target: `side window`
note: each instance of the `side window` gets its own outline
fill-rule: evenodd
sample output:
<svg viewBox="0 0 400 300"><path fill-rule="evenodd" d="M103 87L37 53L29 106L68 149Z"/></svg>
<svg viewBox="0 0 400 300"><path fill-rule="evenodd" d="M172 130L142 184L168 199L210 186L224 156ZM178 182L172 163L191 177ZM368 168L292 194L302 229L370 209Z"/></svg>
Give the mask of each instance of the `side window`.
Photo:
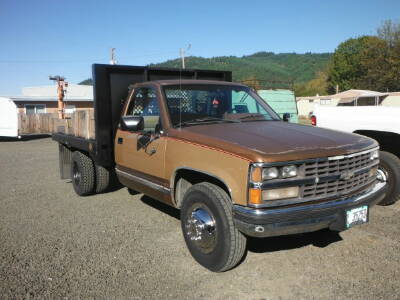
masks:
<svg viewBox="0 0 400 300"><path fill-rule="evenodd" d="M374 97L365 97L363 98L358 98L356 104L357 102L357 106L374 106L376 105L376 101Z"/></svg>
<svg viewBox="0 0 400 300"><path fill-rule="evenodd" d="M66 112L64 113L70 114L74 113L76 110L76 109L75 105L66 105L64 111Z"/></svg>
<svg viewBox="0 0 400 300"><path fill-rule="evenodd" d="M35 106L33 105L25 105L25 113L28 115L35 114L36 110L35 111Z"/></svg>
<svg viewBox="0 0 400 300"><path fill-rule="evenodd" d="M46 111L46 106L43 104L39 104L37 105L36 106L36 113L41 114L41 113L45 113Z"/></svg>
<svg viewBox="0 0 400 300"><path fill-rule="evenodd" d="M46 113L46 105L44 104L28 104L26 105L25 106L25 113L28 115L33 114L37 114Z"/></svg>
<svg viewBox="0 0 400 300"><path fill-rule="evenodd" d="M155 91L150 88L139 88L134 94L134 96L129 105L126 115L142 116L144 120L144 131L157 132L161 130L160 112L159 106Z"/></svg>

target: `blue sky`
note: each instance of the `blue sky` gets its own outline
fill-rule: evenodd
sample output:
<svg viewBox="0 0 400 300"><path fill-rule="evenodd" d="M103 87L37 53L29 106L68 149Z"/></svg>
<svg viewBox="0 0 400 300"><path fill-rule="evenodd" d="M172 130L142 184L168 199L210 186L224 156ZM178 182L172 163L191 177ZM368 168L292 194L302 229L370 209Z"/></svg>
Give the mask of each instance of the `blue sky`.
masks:
<svg viewBox="0 0 400 300"><path fill-rule="evenodd" d="M109 63L109 49L115 46L118 63L122 64L143 65L178 57L180 48L190 43L192 47L188 54L207 57L226 55L245 55L260 51L287 52L333 52L339 43L351 37L376 33L376 28L386 19L400 21L400 0L360 1L356 0L348 1L290 1L286 0L276 1L237 1L231 0L173 1L99 0L95 1L85 0L50 1L46 0L0 0L0 95L19 95L22 87L49 84L48 75L64 75L70 83L76 83L91 76L91 63Z"/></svg>

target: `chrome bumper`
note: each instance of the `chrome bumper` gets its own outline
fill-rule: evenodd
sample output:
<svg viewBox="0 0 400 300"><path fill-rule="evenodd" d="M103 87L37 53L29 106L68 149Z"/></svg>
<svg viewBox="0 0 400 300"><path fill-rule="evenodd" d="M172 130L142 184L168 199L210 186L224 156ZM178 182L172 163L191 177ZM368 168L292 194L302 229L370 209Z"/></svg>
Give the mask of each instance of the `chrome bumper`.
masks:
<svg viewBox="0 0 400 300"><path fill-rule="evenodd" d="M234 205L233 210L234 220L237 227L240 231L250 236L259 237L263 237L283 235L310 232L326 228L337 231L342 231L346 229L345 222L345 218L346 210L363 205L367 205L371 207L382 200L385 196L387 188L386 182L377 182L372 188L360 194L349 197L345 197L332 201L315 204L273 209L255 209L238 205Z"/></svg>

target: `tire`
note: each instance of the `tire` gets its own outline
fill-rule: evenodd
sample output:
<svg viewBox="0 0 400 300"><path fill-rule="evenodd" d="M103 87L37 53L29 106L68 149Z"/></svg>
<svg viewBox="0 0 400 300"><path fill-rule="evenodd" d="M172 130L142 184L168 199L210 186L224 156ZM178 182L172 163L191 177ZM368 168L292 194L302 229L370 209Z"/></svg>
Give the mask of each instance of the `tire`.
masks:
<svg viewBox="0 0 400 300"><path fill-rule="evenodd" d="M80 196L84 196L92 194L94 190L95 184L95 174L94 165L92 159L87 156L79 151L75 151L72 155L71 178L74 190Z"/></svg>
<svg viewBox="0 0 400 300"><path fill-rule="evenodd" d="M400 199L400 159L393 154L385 151L380 151L380 163L379 168L387 175L387 179L388 189L386 196L378 205L384 206L393 204Z"/></svg>
<svg viewBox="0 0 400 300"><path fill-rule="evenodd" d="M231 200L225 191L216 185L204 182L196 184L189 188L184 197L181 209L181 225L184 238L187 246L192 256L199 264L213 272L221 272L226 271L236 266L245 254L247 238L235 227L232 216L232 205Z"/></svg>
<svg viewBox="0 0 400 300"><path fill-rule="evenodd" d="M95 187L95 192L98 193L102 193L106 191L109 187L110 183L110 174L109 170L102 166L96 164L95 167L95 176L96 180Z"/></svg>

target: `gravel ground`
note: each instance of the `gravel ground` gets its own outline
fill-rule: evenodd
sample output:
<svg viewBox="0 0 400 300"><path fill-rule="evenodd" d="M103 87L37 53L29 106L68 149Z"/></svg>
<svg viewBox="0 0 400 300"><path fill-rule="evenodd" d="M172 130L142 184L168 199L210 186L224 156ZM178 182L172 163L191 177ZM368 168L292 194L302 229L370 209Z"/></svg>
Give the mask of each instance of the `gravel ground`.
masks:
<svg viewBox="0 0 400 300"><path fill-rule="evenodd" d="M249 299L384 299L399 298L400 278L400 203L389 207L375 207L371 212L369 223L339 234L324 231L308 234L258 240L254 239L249 240L249 251L244 262L231 271L220 274L212 273L198 265L191 257L185 246L180 230L179 212L142 195L131 196L125 188L110 193L81 198L74 194L71 183L58 179L58 161L57 146L50 138L21 141L0 141L0 298L95 298L136 299L160 298Z"/></svg>

